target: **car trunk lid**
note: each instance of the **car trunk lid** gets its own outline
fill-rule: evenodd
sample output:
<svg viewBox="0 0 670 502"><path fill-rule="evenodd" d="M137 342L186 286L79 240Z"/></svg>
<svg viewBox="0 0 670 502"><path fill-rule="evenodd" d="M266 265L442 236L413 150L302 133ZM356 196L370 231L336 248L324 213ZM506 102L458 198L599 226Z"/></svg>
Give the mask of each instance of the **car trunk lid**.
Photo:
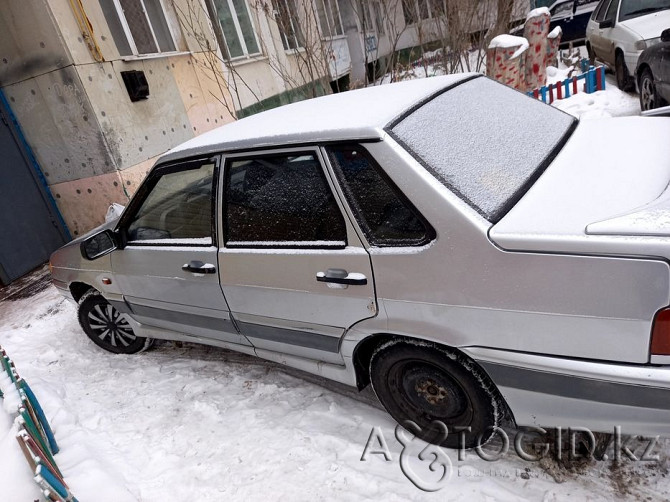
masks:
<svg viewBox="0 0 670 502"><path fill-rule="evenodd" d="M670 257L670 192L670 119L630 117L624 118L583 121L577 128L570 139L545 172L523 197L490 231L490 238L503 249L514 250L573 253L586 254L595 253Z"/></svg>

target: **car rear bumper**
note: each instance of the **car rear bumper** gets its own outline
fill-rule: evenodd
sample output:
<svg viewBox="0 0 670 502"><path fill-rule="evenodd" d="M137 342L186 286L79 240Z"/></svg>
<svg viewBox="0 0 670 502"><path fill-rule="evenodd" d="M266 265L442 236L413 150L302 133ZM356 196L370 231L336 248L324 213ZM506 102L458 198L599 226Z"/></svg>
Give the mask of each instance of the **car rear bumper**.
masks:
<svg viewBox="0 0 670 502"><path fill-rule="evenodd" d="M614 364L507 352L497 350L473 348L464 351L481 364L501 391L511 410L518 425L549 427L585 427L594 432L611 432L619 425L623 434L634 434L670 436L670 367Z"/></svg>

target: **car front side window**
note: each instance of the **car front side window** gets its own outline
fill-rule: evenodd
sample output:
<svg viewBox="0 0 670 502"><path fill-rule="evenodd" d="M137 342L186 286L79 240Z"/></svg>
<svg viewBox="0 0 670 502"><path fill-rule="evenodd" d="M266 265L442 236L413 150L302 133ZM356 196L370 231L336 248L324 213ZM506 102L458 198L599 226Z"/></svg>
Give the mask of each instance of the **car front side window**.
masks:
<svg viewBox="0 0 670 502"><path fill-rule="evenodd" d="M133 213L127 226L128 244L197 245L211 245L213 241L213 232L212 189L216 164L210 159L158 169L148 181L148 189L139 206Z"/></svg>
<svg viewBox="0 0 670 502"><path fill-rule="evenodd" d="M601 22L604 20L605 14L609 5L611 0L601 0L601 2L596 8L593 15L594 22Z"/></svg>
<svg viewBox="0 0 670 502"><path fill-rule="evenodd" d="M227 247L341 248L346 246L346 226L320 162L314 152L291 152L235 158L227 161L225 171L225 243Z"/></svg>
<svg viewBox="0 0 670 502"><path fill-rule="evenodd" d="M618 8L619 4L619 0L612 0L606 12L604 21L614 21L616 18Z"/></svg>

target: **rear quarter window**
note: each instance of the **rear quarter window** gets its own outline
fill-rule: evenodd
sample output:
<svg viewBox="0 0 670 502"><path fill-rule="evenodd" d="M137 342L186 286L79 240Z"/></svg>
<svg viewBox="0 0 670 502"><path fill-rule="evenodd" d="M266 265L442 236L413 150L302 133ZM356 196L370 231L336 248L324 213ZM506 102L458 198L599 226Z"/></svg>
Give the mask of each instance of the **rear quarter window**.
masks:
<svg viewBox="0 0 670 502"><path fill-rule="evenodd" d="M390 134L436 177L489 221L496 222L523 194L553 158L571 132L577 121L573 117L526 95L487 78L480 77L466 82L444 92L425 103L391 126Z"/></svg>

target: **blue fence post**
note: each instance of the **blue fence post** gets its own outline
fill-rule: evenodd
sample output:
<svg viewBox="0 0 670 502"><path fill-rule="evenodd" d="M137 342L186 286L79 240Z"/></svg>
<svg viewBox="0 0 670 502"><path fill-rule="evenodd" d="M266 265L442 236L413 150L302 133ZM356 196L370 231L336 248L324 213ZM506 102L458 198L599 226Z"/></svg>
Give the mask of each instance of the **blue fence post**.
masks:
<svg viewBox="0 0 670 502"><path fill-rule="evenodd" d="M566 79L563 83L565 87L565 98L569 98L571 97L570 88L570 80L568 79Z"/></svg>
<svg viewBox="0 0 670 502"><path fill-rule="evenodd" d="M602 89L600 90L606 90L606 81L605 68L602 64L598 69L599 73L600 71L601 79L601 85Z"/></svg>
<svg viewBox="0 0 670 502"><path fill-rule="evenodd" d="M548 87L544 86L540 88L541 97L543 102L546 103L547 103L547 88Z"/></svg>

